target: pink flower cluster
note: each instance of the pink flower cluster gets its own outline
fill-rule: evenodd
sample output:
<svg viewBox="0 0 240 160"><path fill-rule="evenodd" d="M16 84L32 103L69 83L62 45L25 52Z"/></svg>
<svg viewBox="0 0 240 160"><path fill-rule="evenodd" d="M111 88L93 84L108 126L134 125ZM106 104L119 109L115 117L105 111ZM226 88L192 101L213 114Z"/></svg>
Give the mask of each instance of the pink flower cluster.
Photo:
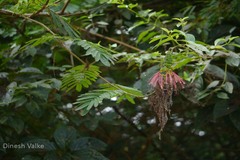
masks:
<svg viewBox="0 0 240 160"><path fill-rule="evenodd" d="M184 85L185 83L182 78L178 76L175 72L171 71L169 71L165 74L164 75L159 72L155 73L151 79L150 79L149 83L152 87L163 90L164 89L168 89L170 87L173 91L177 91L184 88Z"/></svg>

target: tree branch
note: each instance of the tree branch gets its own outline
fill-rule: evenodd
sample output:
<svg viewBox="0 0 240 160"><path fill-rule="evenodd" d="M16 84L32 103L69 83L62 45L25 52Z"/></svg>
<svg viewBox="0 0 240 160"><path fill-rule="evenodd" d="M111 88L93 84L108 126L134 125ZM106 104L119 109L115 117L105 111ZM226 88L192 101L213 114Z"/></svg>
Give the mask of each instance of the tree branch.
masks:
<svg viewBox="0 0 240 160"><path fill-rule="evenodd" d="M47 6L49 2L49 0L45 1L47 2L42 6L42 8L35 13L34 13L28 17L30 17L30 18L36 15L37 15L44 10Z"/></svg>
<svg viewBox="0 0 240 160"><path fill-rule="evenodd" d="M64 12L71 0L67 0L67 1L64 5L64 6L61 11L60 13L61 15L65 13Z"/></svg>
<svg viewBox="0 0 240 160"><path fill-rule="evenodd" d="M140 50L140 49L126 43L112 38L110 37L105 36L97 33L93 33L86 30L82 28L80 28L78 27L79 30L85 32L86 32L94 36L95 36L105 39L109 41L114 42L126 47L138 52L143 52L143 50Z"/></svg>
<svg viewBox="0 0 240 160"><path fill-rule="evenodd" d="M141 136L148 138L148 135L143 131L138 128L133 122L120 112L116 106L112 106L115 112L124 120L128 123L129 123L129 125L133 127ZM153 147L161 153L164 159L167 159L167 155L165 155L165 152L164 154L160 148L158 148L158 147L153 141L152 143Z"/></svg>
<svg viewBox="0 0 240 160"><path fill-rule="evenodd" d="M5 10L0 10L0 13L3 13L7 15L13 15L19 17L21 17L25 19L33 22L41 26L47 30L47 31L53 35L56 35L53 31L44 24L40 22L30 18L31 17L26 17L28 16L18 14L11 11ZM65 50L71 55L81 62L81 63L86 64L85 62L74 53L68 48L67 48L61 40L58 41Z"/></svg>
<svg viewBox="0 0 240 160"><path fill-rule="evenodd" d="M85 65L86 63L74 53L67 47L66 47L62 41L59 41L59 42L62 46L62 48L63 46L65 50L69 52L69 54L73 56L74 57L83 64Z"/></svg>
<svg viewBox="0 0 240 160"><path fill-rule="evenodd" d="M145 133L141 130L130 120L124 115L119 111L117 107L113 106L114 111L119 115L120 115L120 117L126 121L140 134L145 137L147 137L147 134Z"/></svg>

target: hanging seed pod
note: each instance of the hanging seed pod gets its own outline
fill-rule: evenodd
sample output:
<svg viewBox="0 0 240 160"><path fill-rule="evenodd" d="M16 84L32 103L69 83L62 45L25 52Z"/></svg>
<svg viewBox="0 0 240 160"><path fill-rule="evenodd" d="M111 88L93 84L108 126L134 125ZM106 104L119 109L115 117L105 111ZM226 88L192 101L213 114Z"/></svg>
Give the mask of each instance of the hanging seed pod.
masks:
<svg viewBox="0 0 240 160"><path fill-rule="evenodd" d="M159 72L155 73L151 79L149 81L149 85L153 87L153 93L150 95L148 100L151 107L152 107L158 118L160 128L160 132L162 132L168 120L168 116L170 113L170 108L172 105L172 96L173 92L176 92L184 88L184 86L185 82L177 74L172 71L169 71L164 74L162 74Z"/></svg>

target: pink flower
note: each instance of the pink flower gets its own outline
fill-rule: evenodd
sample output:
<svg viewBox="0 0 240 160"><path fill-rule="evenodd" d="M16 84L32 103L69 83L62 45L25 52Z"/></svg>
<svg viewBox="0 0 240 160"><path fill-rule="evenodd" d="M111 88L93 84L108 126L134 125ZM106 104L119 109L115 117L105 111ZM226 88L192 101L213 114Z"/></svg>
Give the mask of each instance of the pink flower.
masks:
<svg viewBox="0 0 240 160"><path fill-rule="evenodd" d="M160 74L162 73L159 72L155 73L151 79L150 78L149 84L154 88L159 88L163 89L164 85L164 77Z"/></svg>
<svg viewBox="0 0 240 160"><path fill-rule="evenodd" d="M172 96L174 91L175 93L179 90L184 88L184 84L185 84L184 80L175 73L172 71L167 71L167 72L163 74L160 72L155 73L149 81L149 85L151 85L152 86L154 90L149 97L149 103L151 107L152 107L158 118L159 124L161 128L160 127L160 132L162 131L168 120L168 115L170 112L170 108L172 105Z"/></svg>
<svg viewBox="0 0 240 160"><path fill-rule="evenodd" d="M162 89L160 90L166 89L170 89L176 92L181 89L183 89L185 84L184 80L180 77L174 72L173 71L169 71L164 75L163 75L159 72L155 73L151 79L150 79L149 83L153 88L158 89Z"/></svg>

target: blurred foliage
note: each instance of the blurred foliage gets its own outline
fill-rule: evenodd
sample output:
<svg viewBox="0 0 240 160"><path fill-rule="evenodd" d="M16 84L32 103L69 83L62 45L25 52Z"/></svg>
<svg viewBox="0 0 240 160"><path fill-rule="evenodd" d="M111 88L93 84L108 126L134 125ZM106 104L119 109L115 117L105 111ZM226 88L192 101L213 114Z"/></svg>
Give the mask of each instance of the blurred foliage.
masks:
<svg viewBox="0 0 240 160"><path fill-rule="evenodd" d="M240 23L238 19L240 4L239 0L203 0L195 1L171 0L167 1L161 0L92 0L62 0L58 1L50 0L0 0L0 112L0 159L54 159L80 159L95 160L114 159L118 160L133 159L144 159L148 160L163 159L214 159L218 160L227 159L239 160L240 143L237 141L240 136L239 66L240 60L239 50L240 46ZM160 70L163 74L172 69L187 82L185 89L174 95L168 122L163 131L159 140L159 128L156 116L148 104L148 96L152 94L153 90L148 84L151 77ZM26 147L7 148L7 144L22 145ZM29 148L30 144L44 145L43 148Z"/></svg>

